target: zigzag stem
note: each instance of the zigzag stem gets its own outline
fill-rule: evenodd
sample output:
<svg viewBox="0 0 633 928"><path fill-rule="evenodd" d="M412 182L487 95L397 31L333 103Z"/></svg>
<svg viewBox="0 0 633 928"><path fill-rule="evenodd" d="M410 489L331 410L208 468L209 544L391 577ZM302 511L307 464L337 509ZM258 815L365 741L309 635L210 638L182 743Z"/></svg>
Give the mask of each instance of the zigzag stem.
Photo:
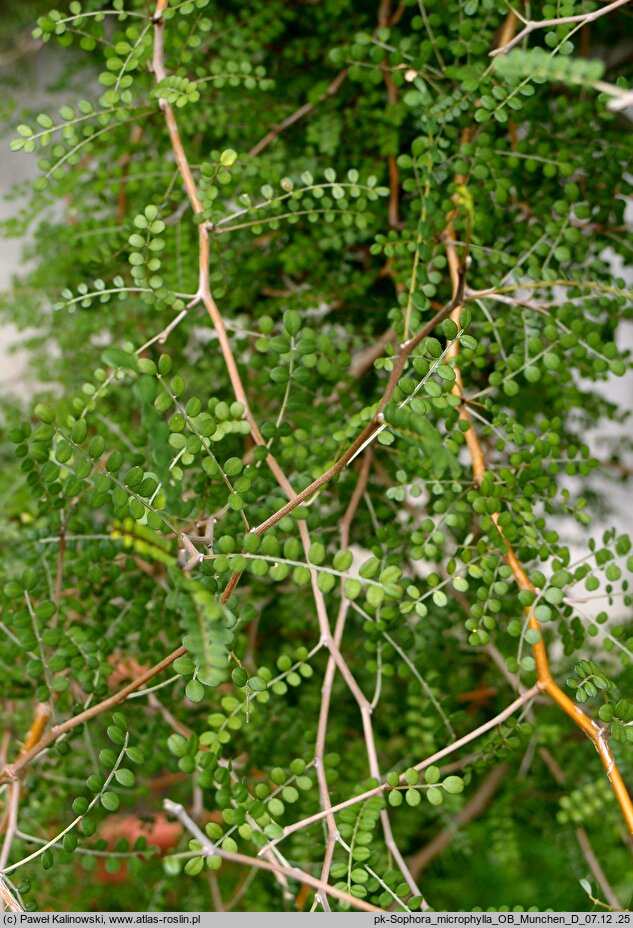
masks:
<svg viewBox="0 0 633 928"><path fill-rule="evenodd" d="M630 832L633 834L633 803L608 744L605 729L592 719L562 691L553 678L540 624L536 618L532 606L526 609L529 628L538 632L541 636L538 642L532 645L532 651L536 666L536 674L538 685L574 722L592 742L597 750ZM480 487L486 468L485 456L466 403L462 402L459 412L460 418L470 426L464 434L468 450L470 454L475 484ZM506 548L504 558L512 573L519 588L537 594L536 589L521 565L499 522L498 514L493 514L492 519ZM459 264L453 241L452 225L449 221L445 246L453 286L455 291L459 283ZM456 380L452 392L463 400L463 384L459 368L455 365ZM456 361L460 345L456 339L449 348L448 357ZM457 305L451 317L458 323L461 307Z"/></svg>

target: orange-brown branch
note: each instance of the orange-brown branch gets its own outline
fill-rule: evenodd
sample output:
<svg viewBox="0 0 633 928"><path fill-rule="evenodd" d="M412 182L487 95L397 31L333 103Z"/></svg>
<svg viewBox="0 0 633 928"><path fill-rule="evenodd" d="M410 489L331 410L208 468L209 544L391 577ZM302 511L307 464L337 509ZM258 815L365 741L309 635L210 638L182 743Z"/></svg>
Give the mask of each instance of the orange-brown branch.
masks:
<svg viewBox="0 0 633 928"><path fill-rule="evenodd" d="M540 624L529 606L526 610L529 628L541 633L540 640L531 646L535 662L537 680L540 687L574 722L592 742L597 750L629 829L633 835L633 803L616 764L603 728L586 715L581 708L564 693L553 679ZM472 464L474 481L478 487L481 483L485 472L485 456L467 406L463 401L459 411L460 418L469 424L465 437ZM506 548L504 558L512 573L519 588L537 594L536 590L519 561L511 545L505 537L497 515L493 513L492 518ZM459 264L451 234L447 236L445 244L448 263L454 290L459 284ZM456 377L453 392L463 399L462 375L456 365L455 369ZM447 354L455 361L458 355L458 341L454 340ZM461 306L456 306L451 317L458 325Z"/></svg>
<svg viewBox="0 0 633 928"><path fill-rule="evenodd" d="M538 685L573 721L593 743L600 757L629 829L633 834L633 803L619 771L607 741L604 729L583 712L581 708L562 691L553 678L541 628L532 608L526 609L529 628L540 633L541 637L532 647ZM470 426L465 433L466 444L470 455L474 481L477 486L481 485L486 469L485 455L478 438L468 407L463 401L463 384L460 370L455 362L456 379L452 391L462 400L459 417ZM506 550L504 557L520 589L536 594L536 589L524 570L511 545L505 537L497 514L493 514L492 519L504 543ZM454 210L448 217L444 235L445 249L455 299L460 285L460 263L456 248L453 224ZM511 11L508 15L501 30L498 42L499 49L510 44L513 40L518 24L517 16ZM456 339L451 345L446 355L457 363L459 344ZM458 326L462 305L455 305L451 317ZM470 136L470 129L465 129L462 135L462 141L467 141ZM458 177L457 182L463 184L466 179Z"/></svg>
<svg viewBox="0 0 633 928"><path fill-rule="evenodd" d="M49 703L38 703L35 711L33 720L27 734L20 752L17 759L20 760L36 746L42 737L43 733L51 714L51 707Z"/></svg>
<svg viewBox="0 0 633 928"><path fill-rule="evenodd" d="M516 15L513 11L510 11L507 16L502 27L497 45L498 48L501 48L510 42L513 38L515 34L519 21Z"/></svg>

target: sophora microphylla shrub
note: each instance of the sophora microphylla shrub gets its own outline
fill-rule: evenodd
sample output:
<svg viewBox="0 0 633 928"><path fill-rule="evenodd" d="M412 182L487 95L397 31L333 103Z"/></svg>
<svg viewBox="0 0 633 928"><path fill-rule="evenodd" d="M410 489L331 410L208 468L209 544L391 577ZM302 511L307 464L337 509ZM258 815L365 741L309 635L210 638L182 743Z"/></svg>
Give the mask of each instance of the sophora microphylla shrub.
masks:
<svg viewBox="0 0 633 928"><path fill-rule="evenodd" d="M622 413L600 390L630 366L617 334L631 314L631 291L614 273L614 258L628 263L633 240L624 215L631 184L625 58L617 39L631 17L624 4L560 3L510 12L504 2L249 2L238 7L199 0L73 2L39 17L34 36L60 63L68 103L51 112L25 112L11 145L16 157L36 156L38 172L28 203L3 225L6 235L31 233L30 262L3 301L4 316L27 333L38 396L7 405L2 479L3 573L1 656L4 684L2 889L11 908L322 910L522 908L573 910L629 903L633 708L628 536L595 529L597 474L625 474L619 454L601 461L586 433ZM572 548L561 532L562 517L573 520L577 542Z"/></svg>

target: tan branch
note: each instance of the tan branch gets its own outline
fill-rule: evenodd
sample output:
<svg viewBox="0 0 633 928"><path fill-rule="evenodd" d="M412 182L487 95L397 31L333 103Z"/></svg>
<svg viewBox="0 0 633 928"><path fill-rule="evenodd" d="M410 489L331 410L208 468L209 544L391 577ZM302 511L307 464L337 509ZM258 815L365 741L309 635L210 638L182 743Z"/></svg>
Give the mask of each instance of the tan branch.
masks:
<svg viewBox="0 0 633 928"><path fill-rule="evenodd" d="M327 812L332 806L325 770L324 760L326 749L326 739L333 683L336 671L336 663L332 654L329 654L321 690L321 700L315 749L315 766L322 809ZM356 486L340 525L341 548L346 549L349 544L350 528L367 483L372 455L370 450L364 457ZM329 873L338 833L334 816L330 814L326 816L327 838L321 872L321 880L325 881ZM341 601L334 631L334 645L339 648L343 636L349 605L344 595L343 582L341 582Z"/></svg>
<svg viewBox="0 0 633 928"><path fill-rule="evenodd" d="M18 782L10 783L7 789L7 821L5 834L0 855L0 873L6 868L9 858L13 842L16 835L20 794L20 785Z"/></svg>
<svg viewBox="0 0 633 928"><path fill-rule="evenodd" d="M529 607L526 609L528 626L541 634L540 640L531 647L535 662L537 679L540 687L574 722L589 738L598 752L629 829L633 834L633 804L607 741L605 730L590 718L564 693L553 679L540 624L536 618L533 609ZM507 550L504 557L513 574L519 588L530 592L536 595L537 591L520 564L514 550L505 537L498 521L498 514L493 514L492 518ZM462 405L460 414L470 422L470 427L467 433L467 443L471 456L475 482L479 485L485 471L485 461L482 449L466 406Z"/></svg>
<svg viewBox="0 0 633 928"><path fill-rule="evenodd" d="M4 878L0 875L0 903L5 910L7 909L13 912L20 912L25 911L10 891Z"/></svg>
<svg viewBox="0 0 633 928"><path fill-rule="evenodd" d="M618 911L622 909L621 903L610 885L596 856L586 831L583 827L579 827L574 831L582 852L591 873L596 880L608 904Z"/></svg>
<svg viewBox="0 0 633 928"><path fill-rule="evenodd" d="M308 885L323 893L338 899L362 911L371 912L380 912L380 909L324 882L297 868L287 867L277 863L272 863L238 853L229 852L213 844L191 818L181 804L165 799L164 804L165 810L178 818L189 833L199 844L201 850L205 856L215 857L219 856L223 860L250 867L255 867L277 874L282 874L288 878Z"/></svg>
<svg viewBox="0 0 633 928"><path fill-rule="evenodd" d="M180 647L169 655L137 677L129 684L116 693L78 714L51 728L26 750L26 742L17 760L11 764L6 764L0 772L0 784L10 782L16 779L31 762L32 760L64 734L68 733L78 726L120 704L133 692L172 664L179 657L186 653L185 647ZM47 719L41 719L41 724L45 725Z"/></svg>
<svg viewBox="0 0 633 928"><path fill-rule="evenodd" d="M38 703L35 710L34 717L19 754L16 763L18 763L35 748L40 743L46 726L51 713L51 708L50 703Z"/></svg>
<svg viewBox="0 0 633 928"><path fill-rule="evenodd" d="M38 51L42 48L44 43L41 40L32 38L30 30L17 38L16 47L10 51L0 54L0 68L13 65L22 58Z"/></svg>

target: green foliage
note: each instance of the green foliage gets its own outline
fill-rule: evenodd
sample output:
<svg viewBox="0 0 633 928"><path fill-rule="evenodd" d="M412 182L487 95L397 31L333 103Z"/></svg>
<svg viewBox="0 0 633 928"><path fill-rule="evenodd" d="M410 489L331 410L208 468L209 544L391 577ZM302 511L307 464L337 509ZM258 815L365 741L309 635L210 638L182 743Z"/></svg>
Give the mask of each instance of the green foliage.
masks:
<svg viewBox="0 0 633 928"><path fill-rule="evenodd" d="M585 703L589 699L595 697L602 691L606 691L614 688L614 683L598 671L598 668L594 662L589 660L582 660L574 666L574 672L577 679L572 678L568 679L567 684L570 688L574 690L576 700L580 703Z"/></svg>
<svg viewBox="0 0 633 928"><path fill-rule="evenodd" d="M594 86L604 74L605 64L599 59L588 60L559 57L552 57L544 48L534 48L529 50L514 49L508 55L498 57L495 68L504 77L528 77L537 82L548 80L575 85L582 85Z"/></svg>
<svg viewBox="0 0 633 928"><path fill-rule="evenodd" d="M574 694L565 709L591 714L626 783L633 775L633 638L630 537L591 525L604 510L594 482L604 455L591 449L589 429L622 416L601 387L631 369L619 332L631 315L631 290L615 273L608 253L629 264L633 238L623 215L632 184L626 125L606 104L628 90L621 65L579 55L573 23L532 31L531 46L489 59L508 11L498 0L380 5L341 0L304 3L252 0L238 10L211 0L170 1L155 17L142 0L74 0L61 10L37 10L36 40L59 58L66 103L54 111L20 113L10 146L17 158L36 154L39 173L27 203L2 225L5 237L30 235L29 258L0 309L23 335L39 385L6 403L3 420L0 663L13 736L8 761L25 769L16 830L7 844L6 883L25 908L128 909L213 909L218 898L250 911L352 909L359 902L386 909L591 908L593 877L575 829L582 825L624 906L630 869L625 824L593 747L545 693L532 702L539 647L547 647L553 677ZM291 878L286 892L270 872L251 878L224 854L257 855L280 842L270 859L297 867L345 894L328 900ZM40 702L63 727L19 755ZM624 10L587 25L597 49L610 47L628 13ZM165 839L164 798L190 811L201 833L179 826ZM565 1L542 15L570 16L594 7ZM431 849L423 874L414 879L407 867Z"/></svg>

